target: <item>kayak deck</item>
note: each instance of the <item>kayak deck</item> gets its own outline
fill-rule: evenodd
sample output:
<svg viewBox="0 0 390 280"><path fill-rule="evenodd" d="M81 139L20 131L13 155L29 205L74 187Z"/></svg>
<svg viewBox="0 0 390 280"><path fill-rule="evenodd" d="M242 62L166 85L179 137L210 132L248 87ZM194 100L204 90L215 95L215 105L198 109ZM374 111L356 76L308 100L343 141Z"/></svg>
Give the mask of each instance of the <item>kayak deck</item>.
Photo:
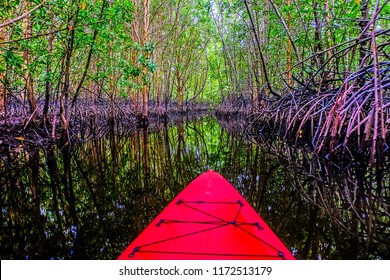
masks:
<svg viewBox="0 0 390 280"><path fill-rule="evenodd" d="M232 185L222 176L218 172L209 171L202 174L189 184L146 228L123 252L118 259L169 259L173 260L180 259L194 260L199 259L216 259L220 260L227 259L294 259L291 253L272 231L258 214Z"/></svg>

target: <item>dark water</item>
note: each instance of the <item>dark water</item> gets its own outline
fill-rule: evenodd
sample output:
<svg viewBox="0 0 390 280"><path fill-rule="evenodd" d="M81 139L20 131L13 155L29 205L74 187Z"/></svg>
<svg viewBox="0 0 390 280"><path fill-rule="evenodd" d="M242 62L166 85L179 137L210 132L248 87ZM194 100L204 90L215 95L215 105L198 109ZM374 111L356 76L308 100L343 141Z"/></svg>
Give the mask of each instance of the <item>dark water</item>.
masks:
<svg viewBox="0 0 390 280"><path fill-rule="evenodd" d="M1 216L0 259L115 259L126 247L178 192L199 174L209 169L213 169L219 172L239 189L275 232L299 259L390 259L390 226L389 209L390 201L389 168L382 170L370 170L362 164L351 164L343 169L326 162L318 160L310 153L274 139L257 144L239 133L242 129L238 123L219 123L214 119L207 119L181 123L169 127L162 125L156 132L140 131L132 135L121 136L110 133L79 145L60 149L56 147L26 150L22 145L0 156Z"/></svg>

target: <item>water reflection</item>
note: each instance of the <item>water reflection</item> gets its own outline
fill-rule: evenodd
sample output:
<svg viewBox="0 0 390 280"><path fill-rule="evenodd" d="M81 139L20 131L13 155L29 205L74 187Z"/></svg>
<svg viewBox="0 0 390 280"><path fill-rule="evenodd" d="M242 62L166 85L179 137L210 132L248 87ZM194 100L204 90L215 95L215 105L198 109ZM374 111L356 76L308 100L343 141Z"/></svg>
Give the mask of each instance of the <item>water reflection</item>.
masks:
<svg viewBox="0 0 390 280"><path fill-rule="evenodd" d="M389 175L387 170L370 174L364 166L352 166L342 171L316 159L309 153L296 149L276 140L258 143L244 138L239 132L243 130L239 123L219 123L213 118L190 122L180 122L173 126L162 125L157 131L141 130L132 135L118 135L112 132L102 137L97 137L79 146L58 148L54 146L32 150L11 151L0 158L1 212L1 259L114 259L185 185L202 172L211 169L217 170L236 186L253 205L287 245L295 251L298 258L311 259L323 258L336 259L382 258L389 259Z"/></svg>

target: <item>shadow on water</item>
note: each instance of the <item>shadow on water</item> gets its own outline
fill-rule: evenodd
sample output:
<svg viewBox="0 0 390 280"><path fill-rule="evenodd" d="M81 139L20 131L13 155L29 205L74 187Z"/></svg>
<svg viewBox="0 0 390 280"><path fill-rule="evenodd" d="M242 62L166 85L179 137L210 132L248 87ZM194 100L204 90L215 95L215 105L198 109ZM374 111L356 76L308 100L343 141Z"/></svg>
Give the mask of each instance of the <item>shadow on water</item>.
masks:
<svg viewBox="0 0 390 280"><path fill-rule="evenodd" d="M1 225L1 259L114 259L173 198L196 176L210 168L218 171L236 186L299 259L353 259L390 258L389 179L389 168L372 172L364 165L352 165L342 170L325 162L319 161L310 153L297 149L277 140L256 142L243 137L239 123L218 123L215 119L207 118L201 120L162 126L156 131L139 130L130 136L121 136L110 133L77 146L60 148L53 146L31 150L25 149L21 146L2 155L0 159L0 202L2 206Z"/></svg>

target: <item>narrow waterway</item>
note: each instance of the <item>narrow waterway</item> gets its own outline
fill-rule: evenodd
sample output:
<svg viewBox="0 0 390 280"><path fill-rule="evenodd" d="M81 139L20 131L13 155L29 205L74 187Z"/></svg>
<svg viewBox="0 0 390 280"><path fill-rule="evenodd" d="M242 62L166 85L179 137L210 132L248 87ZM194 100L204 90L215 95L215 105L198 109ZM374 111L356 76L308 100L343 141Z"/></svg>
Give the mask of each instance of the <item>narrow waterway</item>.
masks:
<svg viewBox="0 0 390 280"><path fill-rule="evenodd" d="M0 157L1 250L0 259L115 259L157 214L192 180L201 173L209 169L217 170L236 187L298 258L305 259L390 259L390 228L389 207L390 203L389 168L382 170L371 170L359 164L352 164L342 169L326 161L318 160L309 152L277 140L255 141L237 132L243 130L239 123L221 123L212 117L195 121L178 123L170 126L164 125L154 131L142 130L130 135L118 135L110 133L71 147L43 147L28 149L22 145L11 149Z"/></svg>

